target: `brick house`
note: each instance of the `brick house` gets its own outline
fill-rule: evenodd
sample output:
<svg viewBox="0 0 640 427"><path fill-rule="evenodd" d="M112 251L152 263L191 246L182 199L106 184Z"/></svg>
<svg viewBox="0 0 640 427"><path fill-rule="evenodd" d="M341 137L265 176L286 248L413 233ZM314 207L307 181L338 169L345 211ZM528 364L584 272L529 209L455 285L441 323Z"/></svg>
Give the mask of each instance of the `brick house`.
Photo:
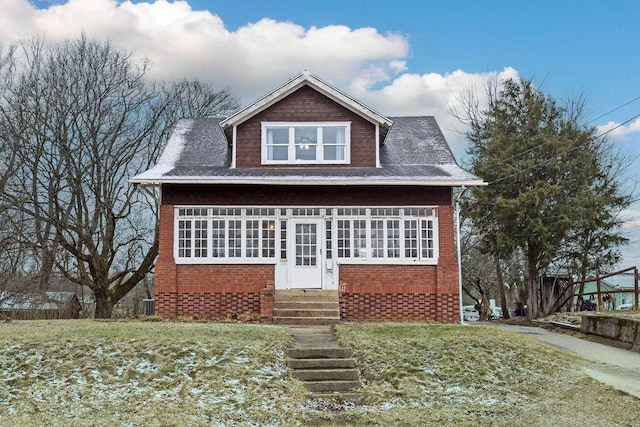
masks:
<svg viewBox="0 0 640 427"><path fill-rule="evenodd" d="M481 179L459 168L434 117L385 117L306 71L226 119L186 119L178 122L157 165L130 180L135 184L160 186L159 252L155 273L155 313L168 317L197 315L211 317L250 312L260 314L264 322L279 321L278 302L296 295L325 295L336 304L333 316L346 320L416 320L454 322L459 320L459 286L454 224L453 187L482 185ZM305 308L323 308L320 302L311 302Z"/></svg>

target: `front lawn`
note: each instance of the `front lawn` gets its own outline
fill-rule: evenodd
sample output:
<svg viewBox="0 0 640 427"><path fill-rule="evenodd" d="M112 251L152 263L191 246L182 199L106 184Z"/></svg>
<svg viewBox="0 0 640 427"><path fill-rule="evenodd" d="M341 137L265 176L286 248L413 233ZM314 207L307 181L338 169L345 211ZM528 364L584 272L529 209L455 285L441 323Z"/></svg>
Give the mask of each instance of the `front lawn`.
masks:
<svg viewBox="0 0 640 427"><path fill-rule="evenodd" d="M289 379L284 361L290 338L285 328L257 325L160 322L41 321L0 324L0 425L132 425L184 426L191 425L489 425L640 425L640 402L593 381L584 374L576 360L522 337L492 328L395 324L342 324L338 328L339 341L354 348L365 383L359 405L306 401L300 382Z"/></svg>

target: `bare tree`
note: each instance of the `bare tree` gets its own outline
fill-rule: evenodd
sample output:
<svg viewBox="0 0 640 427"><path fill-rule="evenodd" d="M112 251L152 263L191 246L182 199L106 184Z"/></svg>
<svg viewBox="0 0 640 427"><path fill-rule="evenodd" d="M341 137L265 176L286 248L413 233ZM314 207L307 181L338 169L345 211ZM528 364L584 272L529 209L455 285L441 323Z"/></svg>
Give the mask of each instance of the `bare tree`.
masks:
<svg viewBox="0 0 640 427"><path fill-rule="evenodd" d="M0 105L1 118L8 124L3 136L17 142L20 168L8 186L3 199L29 218L33 226L31 241L41 268L40 283L46 283L54 269L71 282L91 288L96 302L96 317L107 318L111 316L113 306L152 270L158 247L156 194L149 190L135 190L128 182L128 178L148 168L157 156L172 124L183 116L199 117L226 114L238 108L237 99L226 90L217 91L202 83L184 81L172 84L152 83L146 79L147 62L135 62L129 52L117 49L108 42L94 41L82 36L57 46L50 46L38 39L23 45L24 67Z"/></svg>

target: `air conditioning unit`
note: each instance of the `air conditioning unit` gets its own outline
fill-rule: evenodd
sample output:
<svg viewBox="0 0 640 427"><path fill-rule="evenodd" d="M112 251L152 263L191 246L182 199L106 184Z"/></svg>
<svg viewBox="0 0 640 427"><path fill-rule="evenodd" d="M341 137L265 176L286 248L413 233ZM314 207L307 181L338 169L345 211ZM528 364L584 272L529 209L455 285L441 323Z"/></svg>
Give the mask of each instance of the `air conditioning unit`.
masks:
<svg viewBox="0 0 640 427"><path fill-rule="evenodd" d="M142 300L143 306L143 314L146 315L151 316L149 315L154 315L155 309L155 300L153 299L144 299Z"/></svg>

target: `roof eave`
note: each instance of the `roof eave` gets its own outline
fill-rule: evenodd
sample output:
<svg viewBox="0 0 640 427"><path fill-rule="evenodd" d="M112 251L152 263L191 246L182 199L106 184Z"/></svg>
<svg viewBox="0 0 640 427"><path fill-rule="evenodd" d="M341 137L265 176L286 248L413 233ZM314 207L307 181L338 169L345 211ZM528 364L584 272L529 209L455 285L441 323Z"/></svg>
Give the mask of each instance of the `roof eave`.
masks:
<svg viewBox="0 0 640 427"><path fill-rule="evenodd" d="M363 186L367 185L389 185L412 186L467 187L486 186L488 183L481 180L458 180L454 179L434 180L414 178L415 179L399 178L395 179L383 178L329 178L325 177L315 178L304 178L288 179L263 177L255 178L213 177L165 177L156 179L137 179L133 178L128 181L134 185L149 186L159 186L163 184L213 184L236 185L240 184L251 185L285 185L289 186L320 185L332 185L336 186L353 185Z"/></svg>

